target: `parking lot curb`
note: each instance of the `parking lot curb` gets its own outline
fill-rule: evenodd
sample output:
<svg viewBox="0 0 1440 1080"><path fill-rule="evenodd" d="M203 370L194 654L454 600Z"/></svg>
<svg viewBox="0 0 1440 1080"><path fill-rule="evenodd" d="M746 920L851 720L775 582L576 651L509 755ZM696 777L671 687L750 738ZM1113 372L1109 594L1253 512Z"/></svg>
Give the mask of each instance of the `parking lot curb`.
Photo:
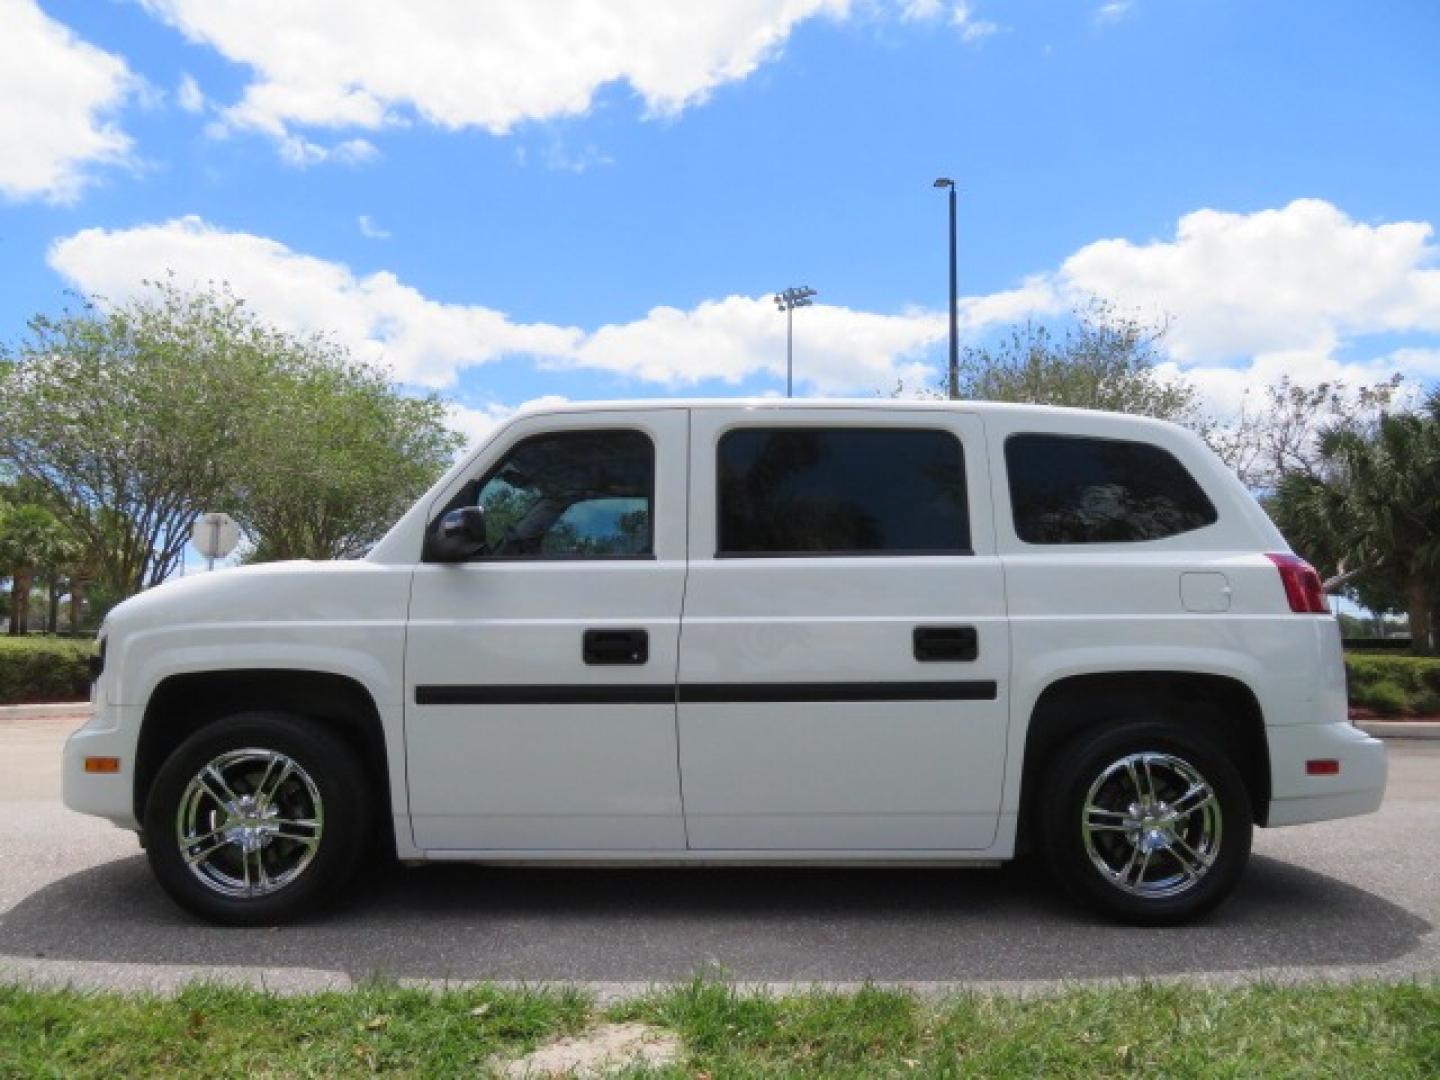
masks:
<svg viewBox="0 0 1440 1080"><path fill-rule="evenodd" d="M1440 722L1424 721L1360 721L1356 726L1368 734L1377 738L1440 739Z"/></svg>
<svg viewBox="0 0 1440 1080"><path fill-rule="evenodd" d="M91 710L91 704L88 700L81 702L34 704L0 706L0 721L11 719L61 717L70 717L89 714Z"/></svg>

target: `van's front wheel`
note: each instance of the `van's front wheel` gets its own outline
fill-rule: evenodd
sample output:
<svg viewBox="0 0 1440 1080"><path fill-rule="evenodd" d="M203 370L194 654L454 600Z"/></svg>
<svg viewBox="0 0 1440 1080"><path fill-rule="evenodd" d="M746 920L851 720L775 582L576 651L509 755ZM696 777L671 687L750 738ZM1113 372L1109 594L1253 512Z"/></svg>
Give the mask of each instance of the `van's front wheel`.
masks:
<svg viewBox="0 0 1440 1080"><path fill-rule="evenodd" d="M250 712L210 724L182 743L162 766L147 800L145 827L150 865L163 887L178 904L210 920L231 925L270 925L294 919L336 894L353 872L370 833L364 769L353 750L330 730L300 717Z"/></svg>
<svg viewBox="0 0 1440 1080"><path fill-rule="evenodd" d="M1253 820L1244 782L1223 751L1178 725L1148 721L1129 723L1097 735L1084 735L1059 752L1048 773L1039 816L1051 871L1072 894L1111 917L1145 926L1185 922L1213 908L1233 890L1249 857Z"/></svg>

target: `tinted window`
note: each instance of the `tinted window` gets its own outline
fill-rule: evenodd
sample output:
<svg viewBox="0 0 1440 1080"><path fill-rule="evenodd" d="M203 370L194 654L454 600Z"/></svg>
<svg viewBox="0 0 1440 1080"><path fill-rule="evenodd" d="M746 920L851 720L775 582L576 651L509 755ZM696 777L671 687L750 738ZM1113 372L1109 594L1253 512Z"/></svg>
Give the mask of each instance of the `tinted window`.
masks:
<svg viewBox="0 0 1440 1080"><path fill-rule="evenodd" d="M480 484L476 502L485 509L490 557L618 557L652 555L652 524L654 452L650 439L638 431L569 431L532 437L519 442Z"/></svg>
<svg viewBox="0 0 1440 1080"><path fill-rule="evenodd" d="M719 519L719 553L734 555L870 552L968 552L970 543L962 448L956 437L941 431L907 429L811 428L773 429L746 428L725 433L718 446Z"/></svg>
<svg viewBox="0 0 1440 1080"><path fill-rule="evenodd" d="M1148 443L1085 437L1028 434L1009 437L1005 451L1015 528L1020 539L1031 544L1063 544L1147 541L1171 536L1215 523L1217 515L1212 503L1179 461L1167 451Z"/></svg>

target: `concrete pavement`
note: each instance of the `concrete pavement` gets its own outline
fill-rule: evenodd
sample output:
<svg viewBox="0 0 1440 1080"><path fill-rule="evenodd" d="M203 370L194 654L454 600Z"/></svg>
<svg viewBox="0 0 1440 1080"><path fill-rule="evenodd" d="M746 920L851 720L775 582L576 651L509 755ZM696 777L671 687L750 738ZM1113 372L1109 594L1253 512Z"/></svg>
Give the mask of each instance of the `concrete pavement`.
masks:
<svg viewBox="0 0 1440 1080"><path fill-rule="evenodd" d="M1254 861L1235 898L1202 926L1146 931L1110 926L1069 905L1041 874L1022 864L995 871L825 870L537 870L442 866L411 870L380 868L336 911L308 925L270 930L223 930L203 924L175 909L154 884L133 836L59 805L58 748L79 718L30 717L0 721L0 979L166 990L198 977L292 990L342 986L377 975L408 981L579 981L608 998L703 972L768 985L885 983L939 993L960 985L1030 990L1076 980L1184 977L1204 981L1440 977L1440 743L1413 740L1391 742L1391 787L1380 813L1359 819L1257 833Z"/></svg>

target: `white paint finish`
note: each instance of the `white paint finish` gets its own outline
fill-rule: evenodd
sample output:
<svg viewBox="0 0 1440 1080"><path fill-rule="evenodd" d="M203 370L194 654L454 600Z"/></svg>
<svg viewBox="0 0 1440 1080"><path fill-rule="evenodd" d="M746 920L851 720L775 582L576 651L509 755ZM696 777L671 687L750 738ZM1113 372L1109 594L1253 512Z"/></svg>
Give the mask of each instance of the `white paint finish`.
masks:
<svg viewBox="0 0 1440 1080"><path fill-rule="evenodd" d="M1207 572L1185 572L1180 575L1180 587L1181 605L1186 611L1194 613L1220 613L1229 611L1233 592L1227 577L1223 573L1211 571Z"/></svg>
<svg viewBox="0 0 1440 1080"><path fill-rule="evenodd" d="M838 703L680 703L680 758L689 842L691 849L986 849L994 840L1004 766L1009 652L1002 576L990 528L988 464L983 429L975 417L939 409L923 414L791 407L778 411L697 412L692 420L690 562L680 662L680 683L716 683L994 681L1000 688L996 700ZM721 435L738 425L880 426L912 423L952 431L964 445L975 556L716 559L716 446ZM979 658L973 662L920 663L914 657L912 631L920 625L973 625L979 637Z"/></svg>
<svg viewBox="0 0 1440 1080"><path fill-rule="evenodd" d="M1387 781L1387 759L1383 743L1345 722L1297 725L1268 732L1272 759L1272 810L1293 800L1302 802L1345 795L1374 795L1377 803ZM1340 763L1340 772L1335 775L1307 776L1305 762L1316 759L1334 759Z"/></svg>
<svg viewBox="0 0 1440 1080"><path fill-rule="evenodd" d="M283 562L225 570L175 579L126 601L108 614L103 632L108 641L106 671L100 687L113 704L143 705L165 677L182 672L273 667L332 672L360 680L378 704L398 704L401 700L405 618L412 570L355 560L335 562Z"/></svg>
<svg viewBox="0 0 1440 1080"><path fill-rule="evenodd" d="M601 849L614 846L642 849L683 849L685 844L676 767L674 705L524 706L424 706L416 708L409 726L412 805L415 840L419 847L494 850L534 848Z"/></svg>
<svg viewBox="0 0 1440 1080"><path fill-rule="evenodd" d="M1011 856L1029 714L1043 689L1068 675L1126 671L1199 671L1238 679L1257 696L1268 728L1276 824L1365 812L1384 790L1384 750L1347 727L1339 632L1333 618L1291 615L1267 551L1285 551L1283 540L1235 478L1190 434L1156 421L1023 405L765 401L556 406L520 414L442 478L362 562L274 564L190 577L145 593L112 611L105 628L110 650L94 716L64 755L67 803L134 828L129 771L116 778L82 773L85 752L132 758L147 699L173 673L278 667L354 677L377 701L387 744L398 848L403 858L523 860L964 862ZM714 439L725 425L748 422L953 425L965 441L976 557L937 558L714 560ZM569 428L614 426L619 419L659 436L655 561L417 567L425 522L462 485L523 435ZM1019 430L1150 440L1172 451L1206 489L1221 519L1196 532L1147 544L1038 547L1019 542L1010 521L1002 441ZM997 701L819 704L588 706L413 706L415 684L671 683L679 670L689 683L996 680ZM652 658L643 668L586 668L578 659L585 626L646 626ZM918 664L911 654L910 628L919 623L975 625L981 656L975 664ZM1344 756L1341 778L1295 777L1306 756ZM683 764L693 850L686 848L678 763ZM1219 577L1230 587L1229 611L1212 611ZM415 844L406 789L415 798ZM696 490L685 488L692 452ZM415 755L406 769L405 726Z"/></svg>
<svg viewBox="0 0 1440 1080"><path fill-rule="evenodd" d="M681 705L681 760L690 843L693 849L984 849L994 839L1003 737L994 702L873 702L867 703Z"/></svg>
<svg viewBox="0 0 1440 1080"><path fill-rule="evenodd" d="M123 828L138 830L140 826L133 813L133 764L142 711L99 703L86 723L70 735L65 744L62 761L62 798L71 810L104 818ZM122 769L118 774L92 774L84 771L84 759L88 756L120 758Z"/></svg>
<svg viewBox="0 0 1440 1080"><path fill-rule="evenodd" d="M655 560L522 560L417 566L412 591L406 677L408 766L415 842L420 848L511 849L684 849L685 843L678 774L674 704L586 705L415 705L417 685L674 685L685 569L686 411L649 409L622 413L604 411L519 422L471 463L458 482L485 474L518 440L542 431L619 428L644 430L656 444ZM645 665L588 666L581 659L585 628L638 627L649 634L649 660Z"/></svg>

